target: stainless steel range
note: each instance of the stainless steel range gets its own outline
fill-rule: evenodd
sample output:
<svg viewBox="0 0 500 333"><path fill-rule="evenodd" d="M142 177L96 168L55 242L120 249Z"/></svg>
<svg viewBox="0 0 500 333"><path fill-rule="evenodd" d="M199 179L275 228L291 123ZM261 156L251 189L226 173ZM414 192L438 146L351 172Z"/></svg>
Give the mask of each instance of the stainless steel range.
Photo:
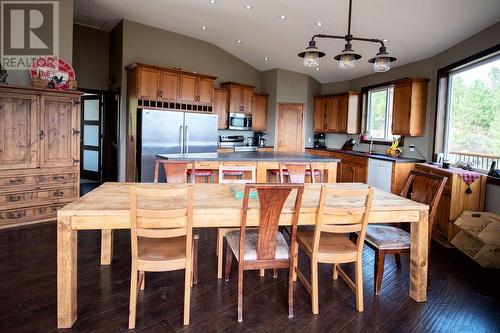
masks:
<svg viewBox="0 0 500 333"><path fill-rule="evenodd" d="M219 147L224 148L234 148L234 152L251 151L257 151L258 147L253 145L253 139L254 138L250 137L246 139L243 135L220 135L219 138Z"/></svg>

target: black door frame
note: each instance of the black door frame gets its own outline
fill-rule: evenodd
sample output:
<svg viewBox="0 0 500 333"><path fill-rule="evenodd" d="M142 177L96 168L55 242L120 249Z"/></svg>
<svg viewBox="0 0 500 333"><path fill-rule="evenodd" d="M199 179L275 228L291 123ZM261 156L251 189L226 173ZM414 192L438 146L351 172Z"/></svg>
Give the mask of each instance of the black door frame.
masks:
<svg viewBox="0 0 500 333"><path fill-rule="evenodd" d="M79 89L83 92L92 95L82 95L81 100L81 120L80 151L80 178L102 182L102 159L103 117L105 113L105 100L107 92L105 91L86 89ZM97 149L93 146L86 146L83 144L84 132L84 125L97 125L99 129L99 148ZM100 112L98 121L84 121L84 100L94 100L99 99L99 106ZM84 150L98 151L98 172L94 172L82 169L84 160L83 155Z"/></svg>

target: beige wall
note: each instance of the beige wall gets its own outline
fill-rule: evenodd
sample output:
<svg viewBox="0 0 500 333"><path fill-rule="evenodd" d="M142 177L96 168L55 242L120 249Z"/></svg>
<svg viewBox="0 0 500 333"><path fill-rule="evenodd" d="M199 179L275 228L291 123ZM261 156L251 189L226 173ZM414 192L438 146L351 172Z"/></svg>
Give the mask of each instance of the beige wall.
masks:
<svg viewBox="0 0 500 333"><path fill-rule="evenodd" d="M72 64L73 40L73 0L59 0L60 5L59 6L59 56ZM31 86L31 81L28 70L9 70L7 81L10 84Z"/></svg>
<svg viewBox="0 0 500 333"><path fill-rule="evenodd" d="M75 24L73 28L73 66L77 76L79 88L102 90L108 90L109 53L109 33L104 31L80 25Z"/></svg>

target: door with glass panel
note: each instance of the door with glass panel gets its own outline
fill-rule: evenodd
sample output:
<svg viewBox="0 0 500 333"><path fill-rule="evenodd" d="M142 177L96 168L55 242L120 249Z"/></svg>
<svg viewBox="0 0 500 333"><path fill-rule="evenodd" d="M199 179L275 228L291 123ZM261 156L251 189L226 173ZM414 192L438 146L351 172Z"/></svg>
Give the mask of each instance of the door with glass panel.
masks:
<svg viewBox="0 0 500 333"><path fill-rule="evenodd" d="M81 169L80 171L82 179L101 181L101 144L102 140L101 129L101 124L103 103L103 99L102 95L82 95L81 107L82 107L81 113L82 117L81 126Z"/></svg>

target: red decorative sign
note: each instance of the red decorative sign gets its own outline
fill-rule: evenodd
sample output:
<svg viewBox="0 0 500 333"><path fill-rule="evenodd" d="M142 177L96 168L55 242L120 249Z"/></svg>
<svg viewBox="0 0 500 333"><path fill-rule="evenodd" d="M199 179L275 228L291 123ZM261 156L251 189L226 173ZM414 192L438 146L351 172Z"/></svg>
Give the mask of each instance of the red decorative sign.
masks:
<svg viewBox="0 0 500 333"><path fill-rule="evenodd" d="M54 89L63 90L67 90L69 87L69 80L74 81L76 78L74 70L70 64L63 59L56 56L42 56L34 60L30 68L30 74L32 79L41 79L50 82L52 81L54 85Z"/></svg>

